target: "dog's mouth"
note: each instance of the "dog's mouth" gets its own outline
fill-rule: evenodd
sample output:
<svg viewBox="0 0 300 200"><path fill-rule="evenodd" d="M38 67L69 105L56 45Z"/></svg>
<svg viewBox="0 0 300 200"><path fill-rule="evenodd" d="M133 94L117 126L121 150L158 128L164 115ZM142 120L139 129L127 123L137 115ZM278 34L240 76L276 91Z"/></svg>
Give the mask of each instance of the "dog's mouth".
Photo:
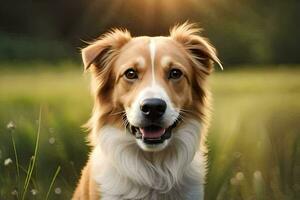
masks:
<svg viewBox="0 0 300 200"><path fill-rule="evenodd" d="M178 122L178 120L176 120L176 121L174 124L167 128L164 128L160 126L156 125L151 125L143 127L136 127L132 125L129 125L129 129L132 134L137 138L135 139L140 139L146 144L152 144L150 145L156 144L160 144L164 142L166 140L171 138L172 134L172 130L177 126Z"/></svg>

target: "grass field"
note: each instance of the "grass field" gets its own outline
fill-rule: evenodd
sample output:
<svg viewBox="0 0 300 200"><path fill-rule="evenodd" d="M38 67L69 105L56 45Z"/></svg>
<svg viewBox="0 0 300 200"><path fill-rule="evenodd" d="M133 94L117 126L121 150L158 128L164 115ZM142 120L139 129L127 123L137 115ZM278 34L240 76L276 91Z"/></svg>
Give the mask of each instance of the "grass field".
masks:
<svg viewBox="0 0 300 200"><path fill-rule="evenodd" d="M209 159L209 166L206 190L206 200L233 200L293 200L300 199L300 69L290 69L283 66L278 68L233 70L215 73L210 80L214 98L214 112L208 140L210 146ZM31 70L27 70L19 68L14 70L8 64L0 66L0 199L69 199L79 176L80 170L87 158L88 150L84 138L86 134L80 126L88 119L92 107L92 103L89 91L89 76L83 74L81 67L69 63L63 64L59 67L40 64L35 63ZM39 140L36 146L37 136Z"/></svg>

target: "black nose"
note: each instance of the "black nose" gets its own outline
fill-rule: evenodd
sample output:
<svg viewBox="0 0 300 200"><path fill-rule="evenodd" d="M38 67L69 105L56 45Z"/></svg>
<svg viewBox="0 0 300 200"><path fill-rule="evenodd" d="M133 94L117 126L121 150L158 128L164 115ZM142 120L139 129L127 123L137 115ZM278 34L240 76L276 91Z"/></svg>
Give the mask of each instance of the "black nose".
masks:
<svg viewBox="0 0 300 200"><path fill-rule="evenodd" d="M161 99L157 98L150 98L143 100L140 106L140 110L141 110L144 116L145 117L151 120L155 120L160 118L164 113L166 109L167 105L165 101Z"/></svg>

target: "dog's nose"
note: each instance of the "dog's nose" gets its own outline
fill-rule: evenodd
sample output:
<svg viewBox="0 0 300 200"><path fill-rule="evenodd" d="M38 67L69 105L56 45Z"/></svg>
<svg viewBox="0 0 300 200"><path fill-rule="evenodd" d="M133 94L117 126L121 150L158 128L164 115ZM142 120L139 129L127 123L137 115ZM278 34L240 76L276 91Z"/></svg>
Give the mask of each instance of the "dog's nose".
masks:
<svg viewBox="0 0 300 200"><path fill-rule="evenodd" d="M143 100L140 105L140 109L145 117L151 120L155 120L160 118L164 113L167 107L167 105L165 101L161 99L157 98L150 98Z"/></svg>

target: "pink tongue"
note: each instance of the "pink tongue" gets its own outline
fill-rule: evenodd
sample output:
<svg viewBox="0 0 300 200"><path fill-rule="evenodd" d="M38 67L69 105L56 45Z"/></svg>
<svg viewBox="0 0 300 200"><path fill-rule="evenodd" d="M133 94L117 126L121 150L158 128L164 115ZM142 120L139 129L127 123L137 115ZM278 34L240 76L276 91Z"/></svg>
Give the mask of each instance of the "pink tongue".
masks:
<svg viewBox="0 0 300 200"><path fill-rule="evenodd" d="M149 129L151 130L148 129L140 128L139 129L141 133L144 138L158 138L162 136L165 132L165 129L163 128L153 130Z"/></svg>

